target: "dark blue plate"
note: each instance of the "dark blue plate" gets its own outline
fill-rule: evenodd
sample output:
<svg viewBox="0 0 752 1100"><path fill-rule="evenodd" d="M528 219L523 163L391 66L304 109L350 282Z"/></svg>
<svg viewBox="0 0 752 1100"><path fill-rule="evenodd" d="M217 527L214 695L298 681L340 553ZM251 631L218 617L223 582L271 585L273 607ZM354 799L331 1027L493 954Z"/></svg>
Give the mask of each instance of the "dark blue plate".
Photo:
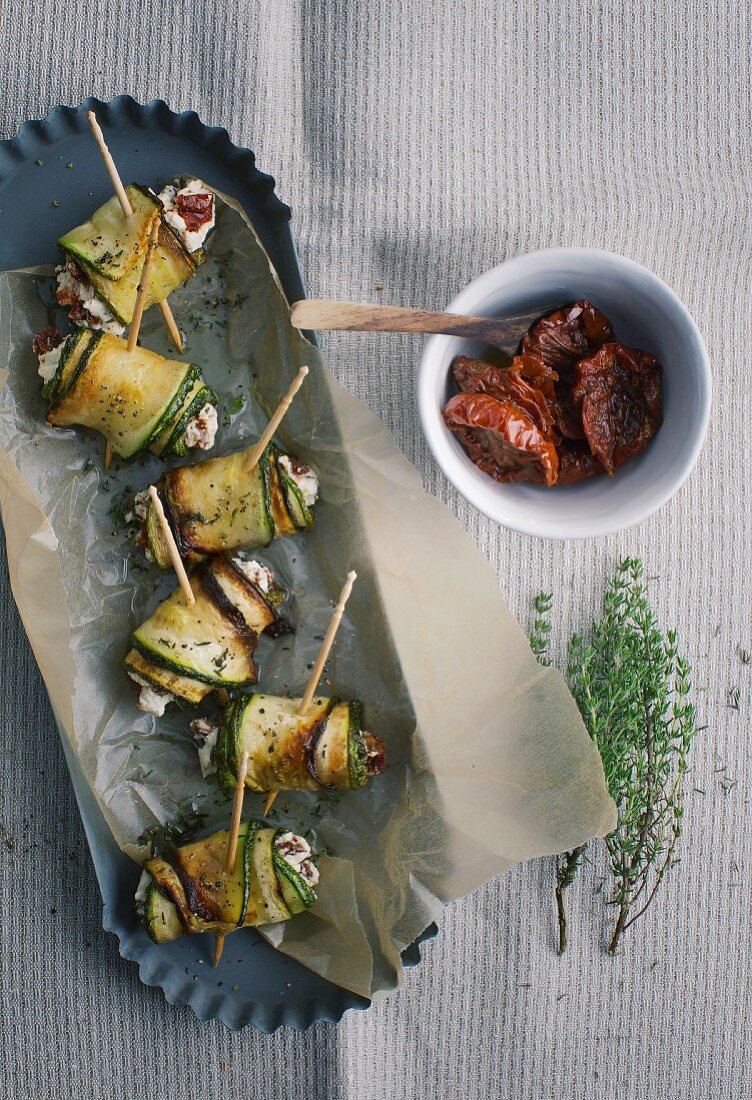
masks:
<svg viewBox="0 0 752 1100"><path fill-rule="evenodd" d="M203 125L195 112L173 113L161 99L142 106L127 95L107 103L91 98L77 108L57 107L43 120L25 123L15 138L0 143L0 269L12 269L56 262L56 237L83 220L113 193L89 127L85 112L94 108L124 182L155 183L189 171L236 198L248 213L279 274L289 301L305 296L290 229L291 210L275 194L273 178L257 170L253 152L233 145L225 129ZM348 1008L367 1008L371 1002L329 982L269 946L253 929L245 929L228 938L220 967L211 967L212 937L186 937L163 946L154 945L135 916L132 900L139 869L116 846L62 729L61 737L104 901L103 927L117 935L122 956L138 963L142 982L161 986L169 1003L188 1004L202 1021L217 1018L233 1030L252 1023L267 1034L283 1024L302 1030L317 1020L337 1021ZM420 962L420 942L436 933L434 924L403 955L406 966Z"/></svg>

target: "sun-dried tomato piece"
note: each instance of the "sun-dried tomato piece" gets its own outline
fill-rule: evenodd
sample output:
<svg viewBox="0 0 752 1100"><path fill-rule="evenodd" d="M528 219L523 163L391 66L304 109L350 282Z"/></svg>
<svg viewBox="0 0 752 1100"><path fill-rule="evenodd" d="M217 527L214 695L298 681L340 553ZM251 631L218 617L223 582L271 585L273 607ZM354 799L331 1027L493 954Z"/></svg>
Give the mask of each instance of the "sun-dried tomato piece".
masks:
<svg viewBox="0 0 752 1100"><path fill-rule="evenodd" d="M59 346L65 339L64 334L55 326L49 326L36 334L32 342L33 351L39 357L51 351Z"/></svg>
<svg viewBox="0 0 752 1100"><path fill-rule="evenodd" d="M191 193L185 194L178 192L175 197L175 206L178 212L185 222L187 230L192 232L197 230L213 217L214 197L212 193Z"/></svg>
<svg viewBox="0 0 752 1100"><path fill-rule="evenodd" d="M596 456L591 453L586 442L573 440L562 440L557 447L559 459L559 467L557 485L577 483L605 473L604 467Z"/></svg>
<svg viewBox="0 0 752 1100"><path fill-rule="evenodd" d="M581 405L581 413L586 436L591 449L610 475L626 460L642 451L662 423L661 365L653 355L645 351L629 348L616 342L608 342L594 355L577 363L574 396Z"/></svg>
<svg viewBox="0 0 752 1100"><path fill-rule="evenodd" d="M552 369L537 355L519 354L513 358L510 368L539 390L549 403L555 401L556 397L555 384L558 380L558 373Z"/></svg>
<svg viewBox="0 0 752 1100"><path fill-rule="evenodd" d="M554 384L555 398L551 405L559 430L564 437L577 439L585 438L578 407L572 398L575 365L580 359L590 356L606 341L613 340L614 334L611 322L585 298L542 317L532 325L521 344L521 355L537 357L547 368L558 376Z"/></svg>
<svg viewBox="0 0 752 1100"><path fill-rule="evenodd" d="M551 485L557 481L558 457L554 445L540 430L532 418L513 402L500 400L486 393L461 393L451 399L444 410L445 423L456 434L475 465L499 482L529 481Z"/></svg>
<svg viewBox="0 0 752 1100"><path fill-rule="evenodd" d="M569 372L579 360L590 355L605 342L613 340L614 334L611 322L585 298L574 303L558 309L536 321L523 339L520 353L538 355L548 367L557 372Z"/></svg>
<svg viewBox="0 0 752 1100"><path fill-rule="evenodd" d="M453 375L460 389L469 393L487 393L501 401L507 400L517 404L534 422L544 435L550 435L553 425L553 419L547 402L540 389L529 384L516 365L517 359L507 368L464 356L459 356L454 359L452 366Z"/></svg>

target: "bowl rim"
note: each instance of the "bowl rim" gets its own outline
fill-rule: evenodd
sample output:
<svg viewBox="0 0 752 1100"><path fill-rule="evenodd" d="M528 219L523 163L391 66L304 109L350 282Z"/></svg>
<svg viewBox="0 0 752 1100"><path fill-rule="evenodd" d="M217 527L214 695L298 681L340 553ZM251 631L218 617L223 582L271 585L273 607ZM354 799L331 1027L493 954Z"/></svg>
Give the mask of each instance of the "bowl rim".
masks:
<svg viewBox="0 0 752 1100"><path fill-rule="evenodd" d="M699 391L699 413L693 441L676 480L663 491L641 504L635 497L629 518L614 519L611 514L594 518L590 531L574 533L562 531L557 523L547 527L534 511L535 518L504 515L503 498L498 496L499 508L494 508L466 482L450 460L449 439L434 394L436 363L448 341L457 338L440 335L429 336L419 362L417 382L417 400L422 429L432 455L444 474L466 500L499 525L519 533L557 541L582 540L613 534L633 526L657 512L684 484L695 466L706 437L712 404L712 375L707 347L699 327L681 298L664 280L639 262L610 250L580 246L562 246L542 249L514 256L477 276L454 297L446 308L449 313L472 313L497 289L502 272L505 280L511 269L542 261L549 269L554 262L577 261L599 257L617 270L636 275L653 286L673 305L679 316L679 323L685 325L697 356Z"/></svg>

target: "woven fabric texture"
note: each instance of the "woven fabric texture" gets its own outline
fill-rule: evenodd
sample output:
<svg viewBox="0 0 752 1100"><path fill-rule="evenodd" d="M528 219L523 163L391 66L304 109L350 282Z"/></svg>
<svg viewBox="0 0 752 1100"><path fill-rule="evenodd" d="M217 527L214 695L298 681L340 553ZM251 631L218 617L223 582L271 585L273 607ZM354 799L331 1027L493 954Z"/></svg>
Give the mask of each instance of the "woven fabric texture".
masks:
<svg viewBox="0 0 752 1100"><path fill-rule="evenodd" d="M438 471L421 436L414 400L419 338L327 335L322 348L340 379L383 417L433 493L446 502L494 563L511 608L524 623L539 588L555 592L557 639L587 625L610 571L624 554L643 556L662 623L675 626L695 669L703 731L696 740L680 864L617 959L603 952L611 915L598 892L604 868L589 866L571 895L572 943L563 961L555 956L550 861L528 864L449 908L421 966L392 1000L305 1033L231 1033L166 1004L160 991L144 987L102 927L100 898L45 693L4 579L0 584L0 795L0 897L5 929L0 950L0 1078L3 1096L145 1100L210 1096L350 1100L454 1098L681 1100L747 1096L751 1084L752 968L750 961L750 671L736 651L750 644L750 317L750 5L729 0L602 1L484 0L213 0L175 5L92 0L85 6L0 0L5 53L0 138L56 105L129 92L142 101L163 96L174 109L192 108L254 150L294 212L294 233L311 295L441 307L472 277L508 257L550 245L591 245L612 249L647 265L678 291L696 318L711 350L716 392L711 432L694 475L660 514L619 536L582 543L548 544L502 530L467 506ZM740 709L727 705L738 686Z"/></svg>

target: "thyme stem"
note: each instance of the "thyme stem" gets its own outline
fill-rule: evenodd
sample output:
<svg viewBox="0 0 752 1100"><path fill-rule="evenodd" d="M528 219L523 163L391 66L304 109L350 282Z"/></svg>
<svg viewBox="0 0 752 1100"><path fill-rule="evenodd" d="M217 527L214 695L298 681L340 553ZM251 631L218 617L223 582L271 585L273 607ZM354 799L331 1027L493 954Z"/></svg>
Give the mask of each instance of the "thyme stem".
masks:
<svg viewBox="0 0 752 1100"><path fill-rule="evenodd" d="M590 735L601 753L607 785L618 807L617 828L605 839L614 885L610 902L617 910L608 950L615 955L625 932L638 920L652 903L667 871L674 865L683 812L683 777L688 769L688 752L696 731L695 708L690 701L691 675L687 661L678 654L675 631L661 632L649 602L641 561L627 558L618 567L604 595L602 618L592 626L588 641L575 633L568 644L567 679ZM564 893L575 877L582 855L582 847L556 858L555 894L560 954L566 949L568 928ZM541 663L550 664L549 647L551 595L542 593L536 600L531 647Z"/></svg>

